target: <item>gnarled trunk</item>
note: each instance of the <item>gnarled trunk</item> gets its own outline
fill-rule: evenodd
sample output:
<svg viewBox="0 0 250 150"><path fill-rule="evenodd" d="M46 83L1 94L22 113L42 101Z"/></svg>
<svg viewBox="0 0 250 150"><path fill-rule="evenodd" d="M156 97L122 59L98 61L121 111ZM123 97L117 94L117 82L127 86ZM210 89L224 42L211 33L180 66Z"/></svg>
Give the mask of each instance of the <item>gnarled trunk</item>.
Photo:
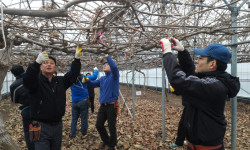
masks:
<svg viewBox="0 0 250 150"><path fill-rule="evenodd" d="M1 115L2 115L0 112L0 149L9 150L20 150L20 149L15 143L12 139L10 135L6 130L4 124L4 120L3 122Z"/></svg>
<svg viewBox="0 0 250 150"><path fill-rule="evenodd" d="M12 46L8 45L10 46L7 45L5 49L1 49L0 52L0 91L2 90L3 84L4 79L7 73L9 66L10 59L11 49ZM1 93L1 92L0 93L0 101L2 96Z"/></svg>
<svg viewBox="0 0 250 150"><path fill-rule="evenodd" d="M8 66L4 65L0 63L0 91L2 90L3 84L3 82L8 70ZM0 99L1 101L2 97L1 91L0 93ZM0 51L0 55L1 57L1 53Z"/></svg>
<svg viewBox="0 0 250 150"><path fill-rule="evenodd" d="M11 50L12 46L12 41L11 44L6 46L6 48L5 50L1 49L0 52L0 101L2 98L1 91L3 86L3 82L8 70L9 66ZM0 114L0 149L13 150L19 150L18 146L16 144L12 139L10 135L6 130L4 125L4 121L2 119L2 114Z"/></svg>

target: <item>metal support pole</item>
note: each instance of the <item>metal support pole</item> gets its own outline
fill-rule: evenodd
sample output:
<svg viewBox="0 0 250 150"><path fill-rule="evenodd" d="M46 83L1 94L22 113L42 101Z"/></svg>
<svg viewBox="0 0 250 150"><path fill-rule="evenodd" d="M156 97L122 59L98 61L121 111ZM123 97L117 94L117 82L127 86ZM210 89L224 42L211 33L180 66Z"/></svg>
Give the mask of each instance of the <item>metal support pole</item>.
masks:
<svg viewBox="0 0 250 150"><path fill-rule="evenodd" d="M7 71L6 78L6 93L10 92L9 91L8 84L9 81L8 80L8 73Z"/></svg>
<svg viewBox="0 0 250 150"><path fill-rule="evenodd" d="M132 107L133 115L133 121L135 118L135 83L134 85L135 78L135 74L134 76L135 70L135 66L134 59L131 60L132 66L132 94L133 108Z"/></svg>
<svg viewBox="0 0 250 150"><path fill-rule="evenodd" d="M141 73L139 71L139 87L141 85L140 82L140 75Z"/></svg>
<svg viewBox="0 0 250 150"><path fill-rule="evenodd" d="M150 69L147 69L146 71L146 75L147 79L146 77L147 83L146 85L149 86L149 82L148 84L149 79L147 78L149 78L148 75L148 70Z"/></svg>
<svg viewBox="0 0 250 150"><path fill-rule="evenodd" d="M166 140L165 131L165 74L163 58L162 59L162 141L164 142ZM162 0L162 13L165 13L166 0ZM162 21L163 25L165 25L165 21L166 21L164 17ZM162 55L159 56L162 57Z"/></svg>
<svg viewBox="0 0 250 150"><path fill-rule="evenodd" d="M231 150L236 150L236 145L237 133L236 128L237 130L237 97L235 97L231 99L232 105L232 111L231 113L232 117L231 124L232 122L231 137ZM230 48L232 48L232 60L231 69L231 73L233 76L237 76L237 45L234 45ZM237 21L238 12L237 3L234 3L230 9L231 10L232 22L232 27L236 27L237 25ZM237 43L237 38L239 37L235 34L233 35L232 36L232 43ZM233 28L231 29L235 32L237 32L237 28ZM232 0L234 1L236 0Z"/></svg>
<svg viewBox="0 0 250 150"><path fill-rule="evenodd" d="M163 65L163 58L162 60L162 139L164 142L166 138L165 135L165 71Z"/></svg>
<svg viewBox="0 0 250 150"><path fill-rule="evenodd" d="M119 92L122 99L123 100L126 107L130 116L131 116L132 119L133 117L129 108L127 104L123 95L120 90L119 88Z"/></svg>
<svg viewBox="0 0 250 150"><path fill-rule="evenodd" d="M158 78L157 67L156 70L156 90L158 89L157 85L158 87L157 82L157 76Z"/></svg>

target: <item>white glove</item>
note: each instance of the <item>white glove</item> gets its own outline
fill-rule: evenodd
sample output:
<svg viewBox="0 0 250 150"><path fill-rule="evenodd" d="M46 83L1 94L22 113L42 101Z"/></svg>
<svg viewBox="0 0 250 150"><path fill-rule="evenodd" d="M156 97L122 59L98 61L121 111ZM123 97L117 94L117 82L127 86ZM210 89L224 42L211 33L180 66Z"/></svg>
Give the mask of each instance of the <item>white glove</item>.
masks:
<svg viewBox="0 0 250 150"><path fill-rule="evenodd" d="M48 53L46 52L41 52L38 56L36 60L37 63L40 64L44 63L44 62L48 61L49 57L48 58Z"/></svg>
<svg viewBox="0 0 250 150"><path fill-rule="evenodd" d="M76 49L75 58L80 59L81 54L82 50L83 49L79 46L77 46Z"/></svg>
<svg viewBox="0 0 250 150"><path fill-rule="evenodd" d="M173 46L172 49L175 50L180 51L184 51L184 47L183 46L179 40L174 38L171 38L174 42L175 40L176 46Z"/></svg>
<svg viewBox="0 0 250 150"><path fill-rule="evenodd" d="M97 70L98 72L98 68L96 67L95 66L93 70Z"/></svg>
<svg viewBox="0 0 250 150"><path fill-rule="evenodd" d="M169 39L164 38L160 40L159 43L160 45L161 43L163 54L170 52L172 52L171 49L171 44L169 40Z"/></svg>

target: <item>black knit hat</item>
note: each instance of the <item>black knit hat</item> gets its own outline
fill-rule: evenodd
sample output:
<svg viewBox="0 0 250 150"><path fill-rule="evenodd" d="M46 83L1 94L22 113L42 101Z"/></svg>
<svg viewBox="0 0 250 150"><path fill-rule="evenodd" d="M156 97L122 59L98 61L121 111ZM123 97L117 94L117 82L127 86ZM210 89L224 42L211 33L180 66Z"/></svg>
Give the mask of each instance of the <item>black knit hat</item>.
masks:
<svg viewBox="0 0 250 150"><path fill-rule="evenodd" d="M24 73L25 72L23 67L19 65L15 65L10 69L12 70L10 70L13 75L17 77L18 76Z"/></svg>
<svg viewBox="0 0 250 150"><path fill-rule="evenodd" d="M49 55L49 59L52 59L55 63L56 66L56 59L54 57L50 56Z"/></svg>

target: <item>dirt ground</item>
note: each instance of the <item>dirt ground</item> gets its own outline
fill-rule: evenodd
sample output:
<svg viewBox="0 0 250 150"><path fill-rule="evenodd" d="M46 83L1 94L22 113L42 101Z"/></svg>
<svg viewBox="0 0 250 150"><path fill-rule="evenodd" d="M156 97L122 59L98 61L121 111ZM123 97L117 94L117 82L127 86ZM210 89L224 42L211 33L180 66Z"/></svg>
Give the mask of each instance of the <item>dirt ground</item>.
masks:
<svg viewBox="0 0 250 150"><path fill-rule="evenodd" d="M135 119L133 120L130 116L124 104L123 100L119 96L120 108L120 113L117 122L117 128L118 140L117 149L121 150L126 149L132 150L137 149L149 150L156 149L164 150L169 149L169 145L175 141L179 120L182 112L181 97L171 94L167 94L167 99L165 107L165 128L166 140L162 142L162 116L161 93L160 91L150 90L144 90L140 88L136 88L136 91L141 91L142 95L135 97ZM89 109L89 124L88 133L86 136L82 136L80 132L80 121L78 121L78 129L76 138L72 140L69 138L71 121L71 94L69 89L67 92L67 104L65 116L63 118L63 135L62 150L91 150L98 149L98 146L101 141L98 133L95 127L95 123L99 106L98 95L98 89L96 89L95 106L95 112L93 115ZM22 126L22 121L20 111L16 108L19 106L10 102L10 99L0 101L0 109L7 129L15 142L19 145L21 149L26 149L25 144ZM249 111L250 105L238 103L237 110L238 108L237 125L237 150L246 150L250 148L249 135ZM224 142L226 150L229 150L231 145L231 103L227 101L225 112L228 124ZM132 113L132 99L131 88L126 86L120 86L120 89Z"/></svg>

